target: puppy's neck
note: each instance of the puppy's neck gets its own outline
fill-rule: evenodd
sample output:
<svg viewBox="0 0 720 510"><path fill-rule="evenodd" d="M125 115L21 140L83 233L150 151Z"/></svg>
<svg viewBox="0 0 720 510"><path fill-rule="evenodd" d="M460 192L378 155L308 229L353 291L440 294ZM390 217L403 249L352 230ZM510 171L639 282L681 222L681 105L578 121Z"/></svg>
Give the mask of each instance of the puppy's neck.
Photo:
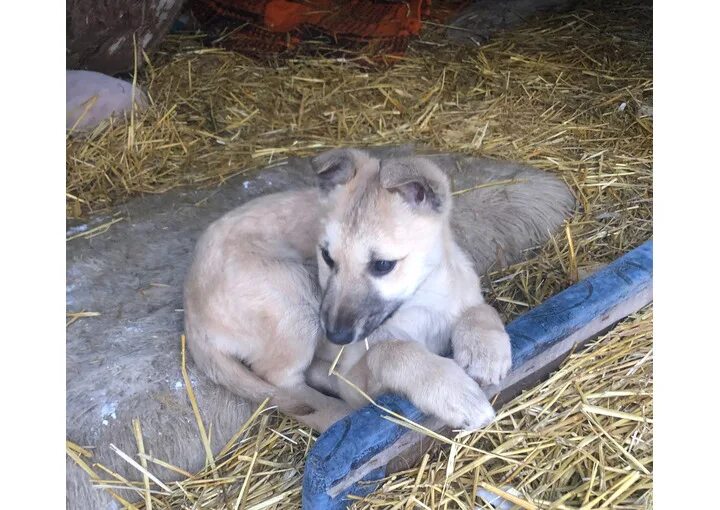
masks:
<svg viewBox="0 0 720 510"><path fill-rule="evenodd" d="M442 306L450 309L461 308L477 304L483 300L480 287L480 280L475 271L472 261L456 242L451 228L448 222L443 229L438 250L438 262L415 294L423 302L437 303L444 302Z"/></svg>

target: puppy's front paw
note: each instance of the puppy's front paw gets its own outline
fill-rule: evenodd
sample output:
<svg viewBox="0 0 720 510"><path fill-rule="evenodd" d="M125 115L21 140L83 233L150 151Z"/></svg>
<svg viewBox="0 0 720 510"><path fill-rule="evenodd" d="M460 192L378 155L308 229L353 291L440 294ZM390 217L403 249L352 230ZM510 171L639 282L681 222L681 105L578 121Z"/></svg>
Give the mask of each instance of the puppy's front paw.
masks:
<svg viewBox="0 0 720 510"><path fill-rule="evenodd" d="M511 367L511 347L509 337L505 331L496 330L482 331L460 331L458 337L453 337L453 356L456 362L462 367L465 372L482 385L497 385L509 371Z"/></svg>
<svg viewBox="0 0 720 510"><path fill-rule="evenodd" d="M494 410L481 388L472 379L468 378L469 381L473 383L472 386L457 392L453 397L449 398L446 405L448 409L445 420L447 424L456 429L469 430L476 430L487 425L492 422L496 415Z"/></svg>
<svg viewBox="0 0 720 510"><path fill-rule="evenodd" d="M474 380L465 373L454 361L442 358L438 371L427 378L423 388L419 388L416 403L422 410L436 416L455 429L474 430L487 425L495 418L495 412L483 391Z"/></svg>

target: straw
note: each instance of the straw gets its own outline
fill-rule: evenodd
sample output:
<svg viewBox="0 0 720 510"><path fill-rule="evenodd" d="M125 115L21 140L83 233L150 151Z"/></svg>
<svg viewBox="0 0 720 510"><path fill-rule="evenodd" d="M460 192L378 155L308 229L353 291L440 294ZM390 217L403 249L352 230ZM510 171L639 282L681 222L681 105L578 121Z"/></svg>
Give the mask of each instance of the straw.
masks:
<svg viewBox="0 0 720 510"><path fill-rule="evenodd" d="M580 209L547 244L528 251L528 260L483 276L483 286L488 302L497 308L505 320L510 320L652 236L652 117L645 114L652 103L652 11L648 6L613 2L584 4L574 12L530 22L477 47L457 48L437 35L442 28L430 26L392 68L371 68L355 54L336 60L305 56L269 62L254 61L223 50L201 46L201 36L171 36L136 79L149 93L152 105L144 112L134 111L132 125L118 119L83 135L72 133L67 139L67 204L69 216L84 217L145 193L159 193L181 186L214 186L235 175L250 175L267 164L333 147L416 142L436 150L522 161L561 176L575 194ZM365 498L355 498L354 508L491 508L477 493L496 495L521 508L648 508L652 506L653 438L652 366L652 308L621 323L588 349L573 354L551 378L503 406L494 422L481 431L439 440L419 465L383 480L379 489ZM153 509L196 508L299 508L304 459L317 434L263 404L214 459L196 401L188 394L200 430L199 455L208 458L207 467L189 477L187 466L174 466L179 481L161 480L171 493L160 494L144 485L142 469L132 482L97 464L88 465L89 446L67 446L68 456L123 506L131 505L116 492L129 489L136 508L146 508L149 491ZM159 466L170 463L147 454L136 458ZM425 433L421 428L388 414L388 418Z"/></svg>
<svg viewBox="0 0 720 510"><path fill-rule="evenodd" d="M399 502L414 500L431 506L432 495L440 491L451 494L466 508L487 508L473 488L478 486L522 508L648 508L651 503L652 471L652 363L643 362L652 358L652 308L649 307L622 323L604 337L594 342L587 351L573 354L548 381L528 391L502 408L495 422L485 430L467 437L468 445L503 453L496 457L479 457L470 449L459 449L454 456L441 446L434 448L420 467L388 478L377 492L356 502L352 508L372 509L391 508ZM583 404L583 400L603 401L603 406ZM443 508L441 503L432 508Z"/></svg>

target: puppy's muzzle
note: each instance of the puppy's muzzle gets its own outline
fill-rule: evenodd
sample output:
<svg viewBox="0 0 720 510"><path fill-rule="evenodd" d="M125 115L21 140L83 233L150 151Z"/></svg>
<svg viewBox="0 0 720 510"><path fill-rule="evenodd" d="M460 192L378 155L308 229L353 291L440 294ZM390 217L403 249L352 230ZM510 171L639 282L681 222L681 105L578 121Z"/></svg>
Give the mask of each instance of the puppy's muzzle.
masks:
<svg viewBox="0 0 720 510"><path fill-rule="evenodd" d="M400 302L387 303L388 307L376 313L363 317L357 317L345 311L340 313L334 320L328 320L327 316L323 317L322 323L327 339L334 344L345 345L366 337L390 318L400 306Z"/></svg>
<svg viewBox="0 0 720 510"><path fill-rule="evenodd" d="M326 330L326 336L331 343L342 345L349 344L354 340L355 336L355 328L340 328L338 329Z"/></svg>
<svg viewBox="0 0 720 510"><path fill-rule="evenodd" d="M341 345L349 344L356 339L357 332L354 317L346 310L340 310L338 314L334 317L330 317L326 314L323 318L322 323L327 338L330 342Z"/></svg>

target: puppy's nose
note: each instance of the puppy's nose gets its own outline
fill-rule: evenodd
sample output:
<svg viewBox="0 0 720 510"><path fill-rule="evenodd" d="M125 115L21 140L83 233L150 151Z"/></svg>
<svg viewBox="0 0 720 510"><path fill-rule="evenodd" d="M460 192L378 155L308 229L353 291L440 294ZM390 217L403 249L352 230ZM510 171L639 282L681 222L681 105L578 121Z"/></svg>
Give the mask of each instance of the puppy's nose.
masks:
<svg viewBox="0 0 720 510"><path fill-rule="evenodd" d="M354 328L339 328L337 329L329 329L326 331L326 335L329 341L335 344L344 345L349 343L353 341L355 334Z"/></svg>
<svg viewBox="0 0 720 510"><path fill-rule="evenodd" d="M356 338L356 330L355 326L356 322L355 317L351 310L346 307L340 306L334 313L324 312L322 323L326 336L331 343L342 345L351 343Z"/></svg>

